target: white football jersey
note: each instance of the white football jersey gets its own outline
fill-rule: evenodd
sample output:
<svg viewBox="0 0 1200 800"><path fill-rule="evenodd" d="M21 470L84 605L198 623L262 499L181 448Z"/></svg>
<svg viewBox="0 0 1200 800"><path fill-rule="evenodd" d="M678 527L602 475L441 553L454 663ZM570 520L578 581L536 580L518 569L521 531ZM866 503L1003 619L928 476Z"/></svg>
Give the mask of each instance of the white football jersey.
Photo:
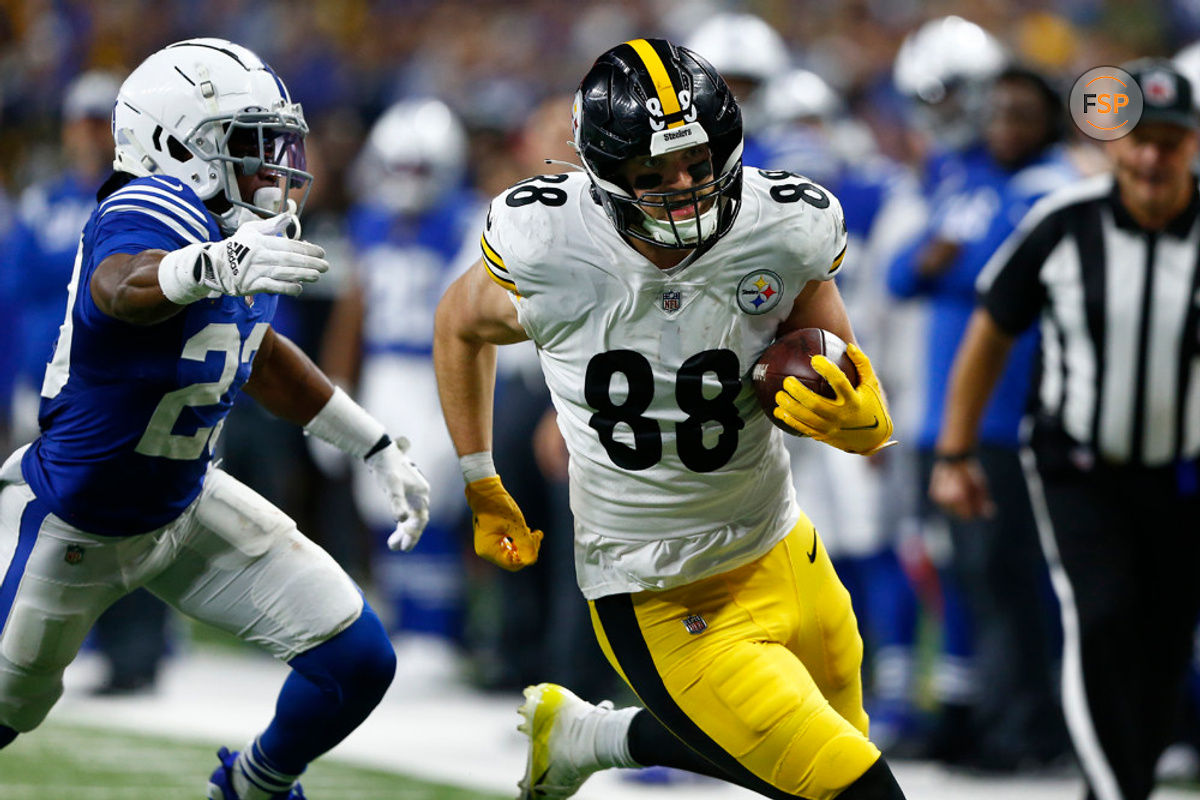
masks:
<svg viewBox="0 0 1200 800"><path fill-rule="evenodd" d="M844 254L846 232L840 204L829 192L794 174L747 168L741 208L730 231L700 257L672 270L659 270L622 237L591 194L588 178L580 173L544 176L519 183L492 201L483 238L484 265L495 280L511 292L523 326L535 343L570 455L570 498L574 515L577 576L585 598L677 586L749 563L773 547L799 519L782 435L759 408L748 373L791 310L795 297L809 281L833 278Z"/></svg>

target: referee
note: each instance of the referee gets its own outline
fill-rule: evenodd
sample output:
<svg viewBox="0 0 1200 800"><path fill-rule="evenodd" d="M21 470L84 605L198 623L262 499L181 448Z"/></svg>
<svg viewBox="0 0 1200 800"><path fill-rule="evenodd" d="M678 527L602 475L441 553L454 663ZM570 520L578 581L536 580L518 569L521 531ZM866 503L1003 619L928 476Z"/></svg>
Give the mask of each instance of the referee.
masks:
<svg viewBox="0 0 1200 800"><path fill-rule="evenodd" d="M1143 60L1126 65L1146 97L1141 122L1125 137L1106 143L1114 172L1063 188L1036 205L979 276L980 299L952 369L929 494L949 512L968 518L994 512L984 476L974 455L979 420L1016 336L1041 318L1041 359L1024 428L1022 460L1063 617L1063 703L1073 743L1088 784L1088 800L1144 800L1153 789L1156 760L1172 736L1200 608L1200 482L1196 476L1200 444L1200 197L1191 167L1200 149L1191 85L1167 61Z"/></svg>

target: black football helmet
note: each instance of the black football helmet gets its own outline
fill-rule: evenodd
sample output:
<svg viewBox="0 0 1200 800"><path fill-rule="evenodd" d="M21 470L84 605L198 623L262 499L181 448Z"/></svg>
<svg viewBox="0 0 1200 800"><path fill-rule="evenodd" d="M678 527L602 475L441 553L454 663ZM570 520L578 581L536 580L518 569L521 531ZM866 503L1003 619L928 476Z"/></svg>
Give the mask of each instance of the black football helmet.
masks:
<svg viewBox="0 0 1200 800"><path fill-rule="evenodd" d="M743 138L741 113L734 96L716 70L698 54L663 39L633 39L602 53L582 80L573 104L573 142L603 207L621 233L660 247L684 249L712 243L729 231L741 203ZM710 147L713 178L686 190L646 193L640 200L618 175L619 168L628 158L656 156L706 143ZM676 222L671 214L659 221L644 210L655 207L677 209L691 205L695 216Z"/></svg>

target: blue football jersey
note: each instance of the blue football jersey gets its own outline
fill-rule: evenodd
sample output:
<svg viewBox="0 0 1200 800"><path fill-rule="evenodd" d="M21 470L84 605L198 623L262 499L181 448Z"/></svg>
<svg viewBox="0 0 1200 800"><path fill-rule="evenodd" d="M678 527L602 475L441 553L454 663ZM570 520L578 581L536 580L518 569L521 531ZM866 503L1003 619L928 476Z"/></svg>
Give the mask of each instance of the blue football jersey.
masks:
<svg viewBox="0 0 1200 800"><path fill-rule="evenodd" d="M134 254L153 249L173 251L192 243L220 240L218 224L192 190L173 178L154 176L133 179L101 200L84 228L68 290L66 314L43 383L39 422L41 433L28 450L22 464L24 479L57 516L78 528L97 535L120 536L147 532L174 520L198 495L222 423L250 372L251 364L275 311L277 297L268 294L248 298L224 296L194 302L165 322L149 326L133 325L105 315L95 305L89 288L94 269L108 256L119 253Z"/></svg>
<svg viewBox="0 0 1200 800"><path fill-rule="evenodd" d="M451 191L439 204L420 215L399 216L370 204L354 207L348 216L350 237L354 248L359 280L368 299L363 326L363 348L367 355L386 354L428 357L432 354L434 314L439 300L460 266L456 261L466 239L472 232L470 251L472 256L478 255L475 239L484 219L485 207L475 194L467 190Z"/></svg>
<svg viewBox="0 0 1200 800"><path fill-rule="evenodd" d="M96 186L83 181L76 175L69 173L29 188L22 194L17 221L5 246L3 280L7 285L6 292L19 302L14 325L21 333L14 345L18 373L22 381L33 387L40 381L63 315L63 302L81 232L96 205Z"/></svg>

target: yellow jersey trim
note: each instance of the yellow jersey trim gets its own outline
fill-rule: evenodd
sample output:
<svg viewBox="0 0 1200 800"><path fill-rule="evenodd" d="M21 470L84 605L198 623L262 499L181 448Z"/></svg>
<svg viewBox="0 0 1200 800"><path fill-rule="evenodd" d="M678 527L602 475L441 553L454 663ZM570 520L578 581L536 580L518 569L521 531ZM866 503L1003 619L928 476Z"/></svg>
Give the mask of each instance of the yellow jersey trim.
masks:
<svg viewBox="0 0 1200 800"><path fill-rule="evenodd" d="M483 254L483 264L488 275L503 288L509 291L517 292L516 285L504 264L503 260L487 241L486 236L482 236L480 241Z"/></svg>
<svg viewBox="0 0 1200 800"><path fill-rule="evenodd" d="M842 250L832 263L832 264L828 271L831 274L835 272L840 266L846 253L847 248L844 246Z"/></svg>

